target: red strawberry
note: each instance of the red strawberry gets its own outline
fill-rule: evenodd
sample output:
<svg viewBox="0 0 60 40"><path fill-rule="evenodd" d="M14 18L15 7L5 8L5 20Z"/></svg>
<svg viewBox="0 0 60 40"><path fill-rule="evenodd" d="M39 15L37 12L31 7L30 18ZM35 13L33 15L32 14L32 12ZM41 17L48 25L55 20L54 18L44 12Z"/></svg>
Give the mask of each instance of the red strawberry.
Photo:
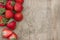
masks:
<svg viewBox="0 0 60 40"><path fill-rule="evenodd" d="M2 31L2 37L7 38L13 33L12 31L7 29L8 28L4 28Z"/></svg>
<svg viewBox="0 0 60 40"><path fill-rule="evenodd" d="M0 26L4 26L7 22L8 20L2 16L0 16Z"/></svg>
<svg viewBox="0 0 60 40"><path fill-rule="evenodd" d="M18 3L22 3L21 4L25 1L23 0L14 0Z"/></svg>
<svg viewBox="0 0 60 40"><path fill-rule="evenodd" d="M22 13L17 13L14 15L14 19L17 21L21 21L23 18L23 17Z"/></svg>
<svg viewBox="0 0 60 40"><path fill-rule="evenodd" d="M15 21L11 21L7 23L7 27L13 30L16 28L16 22Z"/></svg>
<svg viewBox="0 0 60 40"><path fill-rule="evenodd" d="M13 13L12 11L8 10L6 10L5 15L5 17L9 19L10 18L12 18L14 14Z"/></svg>
<svg viewBox="0 0 60 40"><path fill-rule="evenodd" d="M15 33L11 33L13 34L7 39L10 40L17 40L17 35Z"/></svg>
<svg viewBox="0 0 60 40"><path fill-rule="evenodd" d="M16 12L20 12L24 9L23 8L22 4L16 3L14 7L14 8Z"/></svg>
<svg viewBox="0 0 60 40"><path fill-rule="evenodd" d="M12 10L13 10L13 7L15 3L14 1L7 1L6 6L7 9Z"/></svg>

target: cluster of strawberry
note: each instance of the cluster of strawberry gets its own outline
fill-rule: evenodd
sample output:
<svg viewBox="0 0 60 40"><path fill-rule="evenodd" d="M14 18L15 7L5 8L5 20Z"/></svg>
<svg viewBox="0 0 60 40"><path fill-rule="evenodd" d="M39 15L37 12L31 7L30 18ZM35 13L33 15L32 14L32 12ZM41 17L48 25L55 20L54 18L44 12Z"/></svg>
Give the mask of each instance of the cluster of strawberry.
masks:
<svg viewBox="0 0 60 40"><path fill-rule="evenodd" d="M17 36L16 33L12 32L12 29L13 31L16 27L16 20L17 22L22 21L23 17L22 11L23 9L23 4L24 0L0 0L0 26L2 27L3 26L7 26L7 28L4 28L2 31L2 35L4 38L8 38L8 40L17 40Z"/></svg>

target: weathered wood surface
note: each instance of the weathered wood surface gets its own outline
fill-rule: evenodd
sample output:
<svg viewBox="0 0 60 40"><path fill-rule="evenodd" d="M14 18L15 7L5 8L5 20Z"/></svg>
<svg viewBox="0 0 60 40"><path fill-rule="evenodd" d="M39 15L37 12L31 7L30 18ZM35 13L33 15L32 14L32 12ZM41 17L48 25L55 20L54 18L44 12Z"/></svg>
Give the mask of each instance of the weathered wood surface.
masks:
<svg viewBox="0 0 60 40"><path fill-rule="evenodd" d="M60 40L60 0L25 0L24 5L24 11L23 12L24 18L22 22L17 23L17 28L13 31L17 33L15 34L18 34L18 38L19 36L18 40ZM1 35L0 37L0 40L5 40L7 39L3 39ZM0 27L0 36L1 34L1 30L4 29Z"/></svg>

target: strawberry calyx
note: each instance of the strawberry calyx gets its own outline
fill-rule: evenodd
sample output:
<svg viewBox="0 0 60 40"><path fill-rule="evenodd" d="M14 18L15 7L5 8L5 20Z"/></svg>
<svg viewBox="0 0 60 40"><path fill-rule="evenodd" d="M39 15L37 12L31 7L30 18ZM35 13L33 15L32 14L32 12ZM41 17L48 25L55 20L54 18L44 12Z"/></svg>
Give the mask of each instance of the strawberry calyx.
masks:
<svg viewBox="0 0 60 40"><path fill-rule="evenodd" d="M3 23L6 24L7 24L8 20L9 19L3 18Z"/></svg>
<svg viewBox="0 0 60 40"><path fill-rule="evenodd" d="M3 4L6 5L7 0L3 0Z"/></svg>
<svg viewBox="0 0 60 40"><path fill-rule="evenodd" d="M7 24L13 21L15 19L10 19L7 23Z"/></svg>
<svg viewBox="0 0 60 40"><path fill-rule="evenodd" d="M8 19L7 19L2 16L0 16L0 25L4 25L7 24Z"/></svg>
<svg viewBox="0 0 60 40"><path fill-rule="evenodd" d="M9 39L12 40L16 40L16 38L11 38L13 39Z"/></svg>
<svg viewBox="0 0 60 40"><path fill-rule="evenodd" d="M15 1L12 1L11 4L13 7L15 5Z"/></svg>
<svg viewBox="0 0 60 40"><path fill-rule="evenodd" d="M1 15L6 11L5 8L0 8L0 15Z"/></svg>
<svg viewBox="0 0 60 40"><path fill-rule="evenodd" d="M3 5L6 5L7 0L0 0L1 3L3 3Z"/></svg>

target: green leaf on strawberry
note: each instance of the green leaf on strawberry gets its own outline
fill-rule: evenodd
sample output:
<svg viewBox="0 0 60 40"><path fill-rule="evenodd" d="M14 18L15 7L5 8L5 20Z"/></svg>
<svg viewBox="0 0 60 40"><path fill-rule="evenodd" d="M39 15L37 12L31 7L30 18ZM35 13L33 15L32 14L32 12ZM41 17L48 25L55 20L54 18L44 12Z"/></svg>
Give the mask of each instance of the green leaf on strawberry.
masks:
<svg viewBox="0 0 60 40"><path fill-rule="evenodd" d="M11 4L13 7L15 5L15 1L12 1Z"/></svg>
<svg viewBox="0 0 60 40"><path fill-rule="evenodd" d="M3 0L3 4L6 5L7 0Z"/></svg>
<svg viewBox="0 0 60 40"><path fill-rule="evenodd" d="M4 18L3 19L3 23L6 24L7 24L8 19Z"/></svg>
<svg viewBox="0 0 60 40"><path fill-rule="evenodd" d="M9 39L12 40L16 40L16 38L11 38L13 39Z"/></svg>
<svg viewBox="0 0 60 40"><path fill-rule="evenodd" d="M0 8L0 15L1 15L5 12L5 8Z"/></svg>
<svg viewBox="0 0 60 40"><path fill-rule="evenodd" d="M0 0L1 3L3 3L3 5L6 5L7 0Z"/></svg>
<svg viewBox="0 0 60 40"><path fill-rule="evenodd" d="M4 4L5 6L7 1L8 0L0 0L0 2Z"/></svg>

